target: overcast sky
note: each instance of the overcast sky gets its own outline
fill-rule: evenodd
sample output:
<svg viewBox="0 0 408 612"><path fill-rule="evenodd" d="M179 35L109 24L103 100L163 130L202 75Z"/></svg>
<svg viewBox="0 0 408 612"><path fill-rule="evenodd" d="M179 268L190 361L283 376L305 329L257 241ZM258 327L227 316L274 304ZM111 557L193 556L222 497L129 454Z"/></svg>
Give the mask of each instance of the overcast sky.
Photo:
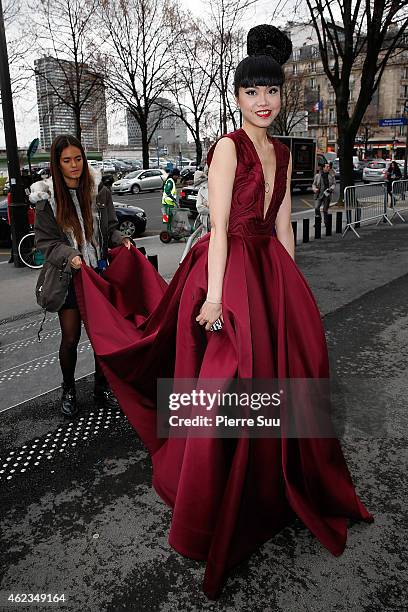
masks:
<svg viewBox="0 0 408 612"><path fill-rule="evenodd" d="M22 147L28 146L31 140L39 136L39 131L38 114L34 80L32 79L23 96L15 101L15 116L18 144ZM277 2L273 0L258 0L257 4L249 9L248 16L243 22L243 27L249 28L262 23L269 23L271 19L272 9L276 6ZM126 128L124 118L124 111L118 109L114 114L108 117L109 125L109 143L127 143L127 139ZM206 8L206 3L201 0L180 0L184 5L198 15L202 15ZM1 124L0 129L0 147L5 147L3 128Z"/></svg>

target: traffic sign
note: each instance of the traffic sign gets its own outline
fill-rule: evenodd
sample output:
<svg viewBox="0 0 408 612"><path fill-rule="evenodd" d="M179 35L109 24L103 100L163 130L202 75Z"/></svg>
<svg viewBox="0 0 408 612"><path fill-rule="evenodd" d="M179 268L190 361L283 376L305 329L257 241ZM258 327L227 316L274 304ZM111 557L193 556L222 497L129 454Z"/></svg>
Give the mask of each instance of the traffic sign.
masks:
<svg viewBox="0 0 408 612"><path fill-rule="evenodd" d="M38 149L39 145L39 139L37 138L35 138L30 144L27 151L27 158L30 159L32 158Z"/></svg>
<svg viewBox="0 0 408 612"><path fill-rule="evenodd" d="M380 119L379 122L379 126L382 127L390 127L407 125L408 123L408 119L403 117L399 117L401 118L392 118Z"/></svg>

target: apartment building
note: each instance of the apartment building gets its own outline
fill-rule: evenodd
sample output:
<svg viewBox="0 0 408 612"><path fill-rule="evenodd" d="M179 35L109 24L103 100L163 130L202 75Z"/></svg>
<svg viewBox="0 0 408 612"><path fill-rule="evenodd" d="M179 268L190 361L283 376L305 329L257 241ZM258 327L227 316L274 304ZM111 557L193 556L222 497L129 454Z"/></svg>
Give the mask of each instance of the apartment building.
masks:
<svg viewBox="0 0 408 612"><path fill-rule="evenodd" d="M49 56L35 60L37 101L40 127L40 142L42 148L49 149L55 136L62 133L69 133L76 134L76 124L73 110L67 102L73 99L68 89L75 86L75 63L56 59ZM102 77L89 70L83 65L83 74L81 78L80 99L84 100L81 112L82 143L87 150L100 151L106 149L108 142L105 89Z"/></svg>

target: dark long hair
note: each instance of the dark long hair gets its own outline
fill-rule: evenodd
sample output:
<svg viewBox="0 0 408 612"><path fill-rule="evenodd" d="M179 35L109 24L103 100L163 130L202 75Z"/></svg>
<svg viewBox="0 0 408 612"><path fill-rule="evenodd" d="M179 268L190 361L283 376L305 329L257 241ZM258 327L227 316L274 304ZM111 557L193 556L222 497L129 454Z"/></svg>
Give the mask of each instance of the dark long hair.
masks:
<svg viewBox="0 0 408 612"><path fill-rule="evenodd" d="M50 167L53 184L56 207L56 219L59 226L64 230L72 230L78 244L82 245L82 233L80 223L73 204L69 189L64 179L60 166L61 157L63 150L69 146L77 147L81 152L83 160L83 170L79 180L78 191L78 199L80 204L84 225L86 239L91 241L93 233L93 225L91 191L93 186L93 182L90 173L85 152L81 143L74 135L64 134L56 137L52 143L50 155Z"/></svg>

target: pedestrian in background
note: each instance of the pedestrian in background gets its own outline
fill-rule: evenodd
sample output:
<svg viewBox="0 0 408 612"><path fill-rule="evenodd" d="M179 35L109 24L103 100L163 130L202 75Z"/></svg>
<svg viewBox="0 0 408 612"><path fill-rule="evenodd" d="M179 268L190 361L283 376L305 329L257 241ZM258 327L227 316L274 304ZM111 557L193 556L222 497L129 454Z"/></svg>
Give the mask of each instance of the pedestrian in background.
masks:
<svg viewBox="0 0 408 612"><path fill-rule="evenodd" d="M387 188L387 193L389 194L391 202L391 207L393 203L392 196L392 186L394 181L402 179L402 175L401 170L396 161L392 161L389 166L387 170L386 178Z"/></svg>
<svg viewBox="0 0 408 612"><path fill-rule="evenodd" d="M330 167L328 163L323 164L325 165L319 165L320 170L314 177L312 188L316 202L315 207L315 219L317 218L321 219L320 207L323 205L324 222L327 227L328 223L328 211L331 199L331 196L335 188L336 180L335 182L335 177L330 171Z"/></svg>
<svg viewBox="0 0 408 612"><path fill-rule="evenodd" d="M51 179L34 183L31 187L30 201L36 205L35 226L36 246L44 252L45 262L37 283L37 300L44 309L58 313L61 330L61 342L59 352L59 359L63 377L62 388L61 411L66 417L73 417L78 413L75 385L75 371L77 359L77 349L81 333L81 319L76 297L72 275L73 271L79 270L84 262L100 274L107 268L108 247L123 245L130 249L131 241L119 232L117 219L110 190L101 185L101 173L88 167L85 152L79 140L72 135L60 135L54 139L51 149ZM116 401L95 357L94 400L105 407L115 407Z"/></svg>
<svg viewBox="0 0 408 612"><path fill-rule="evenodd" d="M194 176L194 187L198 188L197 198L196 203L196 209L200 217L201 222L207 232L210 231L209 206L208 187L208 165L203 171L197 170Z"/></svg>
<svg viewBox="0 0 408 612"><path fill-rule="evenodd" d="M203 177L204 171L204 166L201 165L197 167L193 177L193 184L196 185L196 181Z"/></svg>
<svg viewBox="0 0 408 612"><path fill-rule="evenodd" d="M175 179L177 179L180 175L180 170L177 168L173 168L169 173L167 179L164 184L163 188L162 201L162 209L163 213L166 206L171 207L177 206L177 192Z"/></svg>

